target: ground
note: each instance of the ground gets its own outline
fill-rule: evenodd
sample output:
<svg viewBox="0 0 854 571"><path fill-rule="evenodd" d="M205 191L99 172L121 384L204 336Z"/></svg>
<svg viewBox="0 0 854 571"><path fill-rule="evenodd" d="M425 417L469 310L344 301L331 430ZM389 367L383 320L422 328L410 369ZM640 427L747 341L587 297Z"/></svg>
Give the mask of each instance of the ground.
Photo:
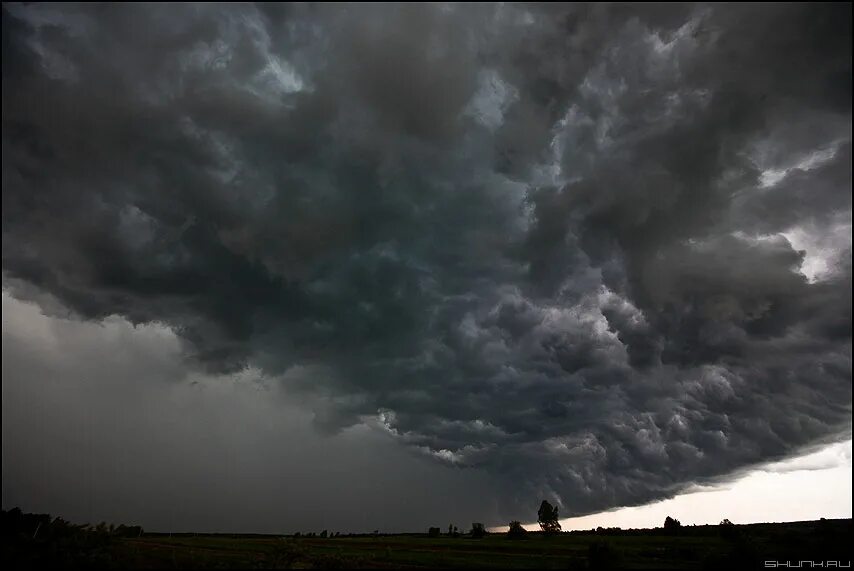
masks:
<svg viewBox="0 0 854 571"><path fill-rule="evenodd" d="M4 540L3 561L19 568L34 567L48 563L54 566L76 566L80 564L106 568L367 568L375 569L462 568L639 569L668 569L767 568L767 562L839 561L843 567L851 560L850 542L852 524L850 519L782 524L761 524L724 529L718 526L685 527L673 535L664 535L662 530L610 530L566 533L550 536L530 532L524 539L511 539L502 534L491 534L481 540L465 537L432 537L416 534L298 538L281 536L144 534L137 538L116 538L92 551L66 558L53 547L28 543L29 539Z"/></svg>

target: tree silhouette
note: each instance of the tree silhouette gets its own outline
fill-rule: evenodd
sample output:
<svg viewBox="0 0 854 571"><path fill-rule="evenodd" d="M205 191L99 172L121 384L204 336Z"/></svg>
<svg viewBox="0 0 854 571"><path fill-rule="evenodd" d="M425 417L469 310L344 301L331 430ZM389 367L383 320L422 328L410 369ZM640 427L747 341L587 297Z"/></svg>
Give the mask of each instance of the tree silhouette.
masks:
<svg viewBox="0 0 854 571"><path fill-rule="evenodd" d="M480 538L484 537L485 533L486 533L484 523L473 523L470 534L472 538Z"/></svg>
<svg viewBox="0 0 854 571"><path fill-rule="evenodd" d="M538 511L538 521L543 531L547 533L555 533L561 531L561 526L559 522L558 508L557 506L553 506L545 500L543 500Z"/></svg>
<svg viewBox="0 0 854 571"><path fill-rule="evenodd" d="M509 527L507 534L509 538L517 538L524 537L527 532L520 522L516 520L510 522Z"/></svg>
<svg viewBox="0 0 854 571"><path fill-rule="evenodd" d="M667 516L664 523L664 529L669 531L674 532L678 531L682 526L681 522L669 516Z"/></svg>
<svg viewBox="0 0 854 571"><path fill-rule="evenodd" d="M740 535L737 526L728 519L725 519L720 522L719 527L720 534L723 538L728 539L732 539L736 538Z"/></svg>

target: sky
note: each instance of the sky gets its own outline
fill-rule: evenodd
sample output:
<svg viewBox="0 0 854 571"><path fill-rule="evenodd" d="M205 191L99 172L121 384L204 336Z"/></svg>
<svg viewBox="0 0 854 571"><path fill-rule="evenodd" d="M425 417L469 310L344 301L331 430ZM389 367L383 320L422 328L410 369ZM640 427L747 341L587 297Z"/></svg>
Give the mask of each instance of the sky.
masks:
<svg viewBox="0 0 854 571"><path fill-rule="evenodd" d="M653 526L670 514L688 524L851 517L851 4L710 5L696 4L83 5L6 3L2 9L2 275L3 507L176 531L396 531L532 520L542 498L559 506L565 528Z"/></svg>
<svg viewBox="0 0 854 571"><path fill-rule="evenodd" d="M667 517L673 517L685 525L701 525L714 524L727 519L736 524L817 520L822 519L852 518L852 467L851 456L852 444L851 439L822 447L818 450L783 461L755 467L729 481L707 486L697 486L672 498L641 506L622 508L575 518L566 518L561 520L563 530L587 530L600 527L629 529L661 527ZM539 524L531 523L524 526L531 531L539 530ZM495 531L503 531L507 526L496 526Z"/></svg>

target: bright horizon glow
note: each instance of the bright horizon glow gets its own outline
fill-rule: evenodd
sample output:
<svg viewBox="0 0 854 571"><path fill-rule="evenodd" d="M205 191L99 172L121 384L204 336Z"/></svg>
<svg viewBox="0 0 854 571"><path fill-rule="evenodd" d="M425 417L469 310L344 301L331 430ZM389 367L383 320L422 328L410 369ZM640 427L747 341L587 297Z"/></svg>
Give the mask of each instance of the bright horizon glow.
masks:
<svg viewBox="0 0 854 571"><path fill-rule="evenodd" d="M714 486L700 487L672 498L641 506L622 508L585 516L559 520L564 531L593 529L598 527L645 528L661 527L667 515L676 518L684 525L716 524L725 518L736 524L816 520L821 518L834 519L852 518L852 439L835 443L814 452L754 469L730 482ZM539 525L535 522L523 526L530 531L539 530ZM507 526L492 528L495 532L507 531Z"/></svg>

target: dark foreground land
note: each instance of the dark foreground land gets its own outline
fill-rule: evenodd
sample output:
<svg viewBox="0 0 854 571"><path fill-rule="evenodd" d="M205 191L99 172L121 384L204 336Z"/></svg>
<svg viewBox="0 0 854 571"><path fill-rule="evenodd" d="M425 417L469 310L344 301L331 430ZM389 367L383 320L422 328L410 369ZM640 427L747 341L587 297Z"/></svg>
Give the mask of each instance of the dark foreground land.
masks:
<svg viewBox="0 0 854 571"><path fill-rule="evenodd" d="M180 568L361 568L380 569L465 568L640 569L678 569L767 568L772 566L800 568L850 566L852 519L736 526L687 526L670 535L663 530L607 530L565 533L549 536L534 532L513 540L505 534L490 534L483 538L412 535L345 536L326 538L215 534L211 535L142 533L137 537L125 536L139 528L126 528L120 533L103 529L65 535L54 530L33 538L30 533L3 533L3 568Z"/></svg>

